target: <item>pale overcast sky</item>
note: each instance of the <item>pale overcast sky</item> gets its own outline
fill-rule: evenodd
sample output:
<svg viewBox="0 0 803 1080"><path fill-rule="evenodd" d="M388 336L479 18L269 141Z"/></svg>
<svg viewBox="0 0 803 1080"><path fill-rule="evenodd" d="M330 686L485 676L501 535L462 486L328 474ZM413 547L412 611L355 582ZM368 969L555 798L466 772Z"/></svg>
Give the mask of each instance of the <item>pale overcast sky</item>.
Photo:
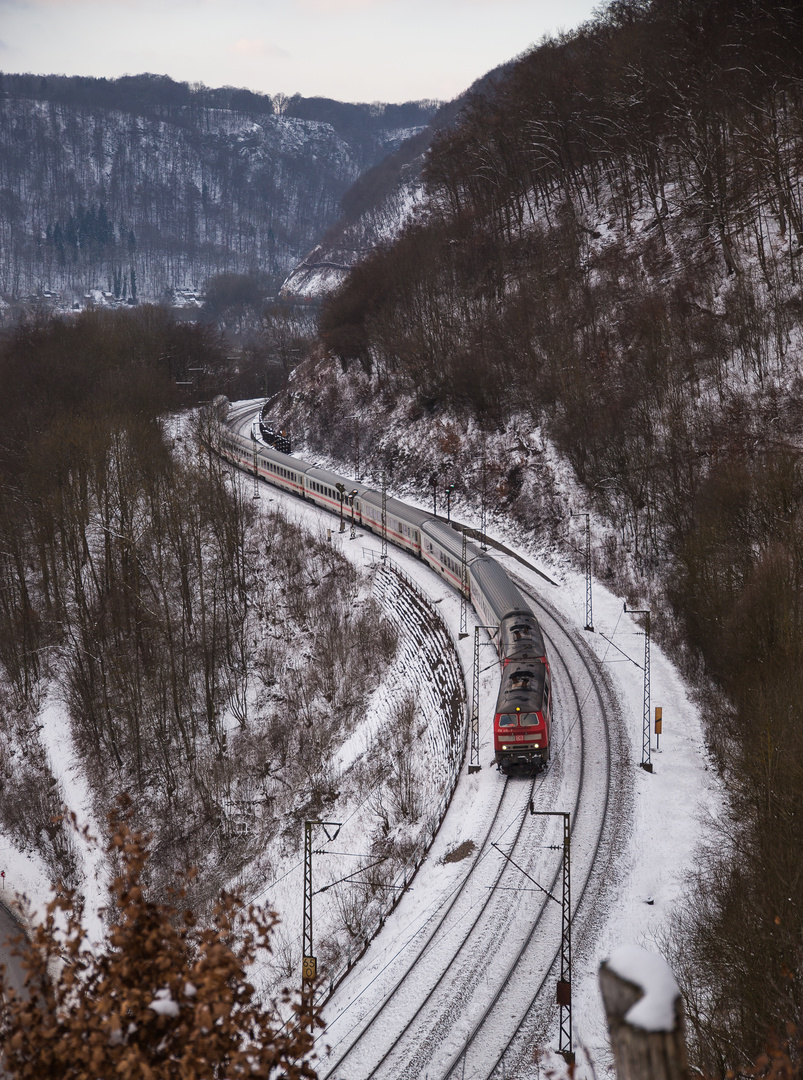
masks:
<svg viewBox="0 0 803 1080"><path fill-rule="evenodd" d="M109 0L0 0L0 71L105 76L151 72L212 87L231 85L263 92L325 96L344 101L395 102L422 98L451 99L495 66L522 53L546 34L572 28L590 16L597 0L426 0Z"/></svg>

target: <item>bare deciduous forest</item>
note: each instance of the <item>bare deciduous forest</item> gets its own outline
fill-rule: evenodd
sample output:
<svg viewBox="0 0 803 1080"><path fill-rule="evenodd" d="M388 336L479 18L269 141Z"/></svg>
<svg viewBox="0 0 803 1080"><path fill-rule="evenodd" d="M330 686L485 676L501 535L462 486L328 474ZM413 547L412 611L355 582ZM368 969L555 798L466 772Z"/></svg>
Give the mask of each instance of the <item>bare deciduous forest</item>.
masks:
<svg viewBox="0 0 803 1080"><path fill-rule="evenodd" d="M651 606L655 631L696 687L712 756L729 792L728 811L711 836L666 949L683 986L695 1062L705 1075L727 1076L758 1060L767 1043L802 1031L803 693L803 301L803 22L799 8L763 0L615 0L593 22L533 49L467 105L460 124L437 135L427 161L424 209L396 242L376 249L324 305L319 327L323 359L296 371L283 419L339 461L362 456L426 486L434 449L382 445L385 416L400 408L413 446L419 420L439 432L434 453L516 522L553 541L567 512L537 457L553 445L570 465L605 533L595 553L596 573L615 591ZM278 788L304 783L323 807L330 794L328 748L394 652L395 642L371 603L343 604L361 588L352 569L314 536L289 544L290 524L279 514L255 517L250 499L203 446L203 430L169 429L160 418L176 403L174 381L196 366L219 377L219 389L246 385L270 352L276 387L295 365L304 334L279 311L257 327L241 266L230 263L211 289L219 321L256 342L235 371L212 329L174 323L155 309L24 325L4 342L0 376L0 659L6 688L0 710L0 819L68 884L76 884L72 833L52 820L61 802L36 733L36 715L55 677L104 809L119 791L132 791L155 841L148 872L161 889L175 863L211 861L228 880L240 873L267 834L282 828L275 809ZM304 640L311 679L302 694L287 692L286 627ZM368 636L385 641L372 670L354 668ZM290 707L305 737L291 746L278 713ZM480 448L519 440L520 456L481 458ZM26 248L27 266L59 255L46 245ZM191 890L207 911L221 879ZM308 726L303 712L314 701L326 722Z"/></svg>
<svg viewBox="0 0 803 1080"><path fill-rule="evenodd" d="M412 135L425 128L437 110L437 102L421 101L392 105L347 104L323 98L260 94L229 87L214 89L147 74L110 79L0 73L0 292L7 299L58 294L58 300L83 303L87 290L103 290L119 302L166 301L179 289L200 289L213 274L259 271L276 291L285 275L338 217L341 198L359 175Z"/></svg>
<svg viewBox="0 0 803 1080"><path fill-rule="evenodd" d="M175 398L170 365L201 363L225 379L225 361L211 332L174 322L162 312L145 308L135 313L89 313L71 321L21 327L4 346L2 361L4 426L0 496L0 666L2 670L0 819L11 836L43 857L52 874L72 887L80 886L72 832L54 821L64 801L37 734L40 709L52 700L65 707L100 820L122 792L134 799L137 824L153 834L149 877L162 896L178 866L203 868L191 889L195 905L209 905L224 884L237 880L243 889L270 872L263 855L267 838L284 837L291 850L299 846L303 816L318 812L333 799L332 746L348 732L396 648L396 631L386 624L360 575L325 537L308 534L278 509L256 514L249 486L209 450L214 411L201 411L193 425L176 425L172 433L160 417Z"/></svg>
<svg viewBox="0 0 803 1080"><path fill-rule="evenodd" d="M627 597L649 600L661 636L698 688L711 749L732 795L728 815L704 856L669 948L683 981L698 1066L716 1076L755 1060L771 1031L785 1038L788 1023L800 1024L803 767L800 676L803 653L803 473L801 253L803 249L803 59L800 9L776 3L613 2L594 22L532 50L489 95L470 104L459 127L437 137L428 160L426 214L394 243L369 255L325 306L320 323L323 344L341 363L337 378L324 363L296 396L299 419L314 406L336 415L360 400L407 401L410 426L425 414L443 430L439 456L462 462L470 428L493 437L538 428L568 457L595 513L614 527L596 556L598 573ZM520 521L547 532L556 528L554 502L542 491L536 506L519 472L491 463L492 498ZM346 424L332 436L319 422L314 437L347 457L354 440ZM362 449L382 436L365 424Z"/></svg>

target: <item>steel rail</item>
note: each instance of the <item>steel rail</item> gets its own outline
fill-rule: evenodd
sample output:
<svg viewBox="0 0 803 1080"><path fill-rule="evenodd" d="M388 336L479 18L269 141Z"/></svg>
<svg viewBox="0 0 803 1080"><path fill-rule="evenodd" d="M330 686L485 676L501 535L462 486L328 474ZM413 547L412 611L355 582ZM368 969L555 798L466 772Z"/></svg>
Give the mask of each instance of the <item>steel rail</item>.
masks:
<svg viewBox="0 0 803 1080"><path fill-rule="evenodd" d="M577 915L586 897L608 822L610 802L612 763L608 711L599 684L605 684L610 708L616 709L614 697L598 665L592 670L593 657L586 651L585 655L562 624L561 616L516 575L510 574L512 578L567 639L588 675L605 730L606 770L604 807L599 821L592 856L586 866L581 888L574 891L573 920ZM479 853L463 881L412 963L376 1012L345 1051L324 1075L333 1078L335 1072L375 1027L377 1020L405 984L433 943L461 895L488 852L488 840L505 800L507 781ZM542 918L547 901L544 900L536 918L492 999L472 1029L460 1053L452 1062L443 1078L450 1077L482 1031L527 951ZM465 949L497 889L508 865L505 860L484 904L452 958L411 1019L369 1074L374 1076L405 1036ZM557 948L525 1010L521 1013L514 1030L485 1076L491 1077L513 1045L525 1026L531 1022L531 1015L560 955ZM550 652L564 669L576 706L576 717L571 727L579 720L581 747L585 747L584 728L584 712L572 674L550 637L545 634L550 644ZM576 819L582 796L586 753L581 749L580 780L576 788L572 821ZM228 420L238 422L253 411L254 404L238 408ZM511 851L516 849L526 818L523 814ZM552 885L552 889L561 873L557 870ZM535 777L531 789L531 798L535 785Z"/></svg>
<svg viewBox="0 0 803 1080"><path fill-rule="evenodd" d="M489 840L499 818L505 801L505 796L510 788L510 779L506 778L499 800L477 855L468 871L451 897L446 908L441 911L437 924L431 932L416 956L365 1026L353 1041L332 1065L324 1075L328 1077L332 1075L363 1041L374 1028L379 1019L419 965L425 953L435 940L467 886L472 883L472 876L492 849ZM374 1071L379 1068L386 1058L394 1049L404 1034L403 1029L384 1056L374 1067ZM445 970L417 1011L415 1015L423 1008L445 975ZM506 863L501 868L493 887L495 889L504 871ZM531 798L535 783L534 777L528 794ZM477 919L466 935L470 935Z"/></svg>
<svg viewBox="0 0 803 1080"><path fill-rule="evenodd" d="M480 1017L473 1025L460 1051L452 1060L442 1077L450 1077L460 1065L477 1036L491 1016L516 968L540 924L549 905L549 898L539 898L537 911L522 946L518 948L507 964L507 970ZM549 634L542 628L549 649L550 663L556 668L563 667L566 683L570 688L575 707L574 715L580 718L579 734L581 739L580 770L574 794L574 804L570 811L573 826L582 796L586 761L583 716L580 694L573 678ZM560 867L557 868L551 881L544 886L553 892L560 878ZM413 1075L406 1067L396 1075ZM448 1014L438 1019L442 1026L448 1018ZM554 725L552 731L553 745L556 732Z"/></svg>
<svg viewBox="0 0 803 1080"><path fill-rule="evenodd" d="M610 700L606 705L600 686L601 682L610 691L593 657L580 647L562 625L560 618L526 583L517 578L516 583L567 640L576 657L588 673L605 734L604 743L606 750L604 805L598 819L594 846L583 870L581 887L573 890L574 895L572 917L574 923L586 897L610 823L613 758L609 714L615 703ZM546 906L544 901L538 916L524 942L510 963L507 977L472 1028L460 1054L453 1060L442 1080L453 1076L469 1050L492 1019L495 1010L512 978L522 965ZM523 1031L532 1021L532 1012L555 970L560 958L560 946L555 950L526 1006L521 1012L513 1032L508 1036L502 1048L496 1054L491 1067L464 1074L490 1079L502 1063ZM545 636L552 644L552 653L565 665L564 654L541 626ZM583 788L581 777L572 823L574 827ZM558 868L552 883L553 888L561 873ZM581 765L585 767L585 754Z"/></svg>

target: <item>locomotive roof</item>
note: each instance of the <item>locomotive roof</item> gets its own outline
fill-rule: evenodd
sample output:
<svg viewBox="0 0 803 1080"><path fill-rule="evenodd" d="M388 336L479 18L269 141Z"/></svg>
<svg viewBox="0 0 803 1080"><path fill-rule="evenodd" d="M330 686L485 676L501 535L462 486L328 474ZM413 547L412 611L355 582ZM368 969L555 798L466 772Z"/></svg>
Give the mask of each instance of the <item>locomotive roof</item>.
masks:
<svg viewBox="0 0 803 1080"><path fill-rule="evenodd" d="M500 623L500 648L503 658L527 655L539 658L545 655L546 649L541 629L537 619L530 609L510 612Z"/></svg>
<svg viewBox="0 0 803 1080"><path fill-rule="evenodd" d="M496 560L486 555L472 563L470 572L472 580L484 595L500 623L508 613L522 611L527 612L532 616L524 597Z"/></svg>
<svg viewBox="0 0 803 1080"><path fill-rule="evenodd" d="M546 665L541 661L528 661L509 665L503 671L496 707L497 713L515 713L518 706L521 712L541 711L543 702L546 673Z"/></svg>

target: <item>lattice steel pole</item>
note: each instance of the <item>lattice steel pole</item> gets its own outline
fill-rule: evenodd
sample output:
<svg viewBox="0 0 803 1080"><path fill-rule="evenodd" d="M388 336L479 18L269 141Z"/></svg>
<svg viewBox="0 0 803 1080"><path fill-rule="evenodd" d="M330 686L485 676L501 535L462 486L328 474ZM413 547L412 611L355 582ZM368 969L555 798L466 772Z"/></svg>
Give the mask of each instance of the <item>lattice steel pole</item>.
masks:
<svg viewBox="0 0 803 1080"><path fill-rule="evenodd" d="M628 609L625 601L624 608L625 613L646 615L645 640L644 675L643 720L642 759L640 764L644 770L651 773L653 769L651 759L650 706L650 664L651 642L651 614L650 609Z"/></svg>
<svg viewBox="0 0 803 1080"><path fill-rule="evenodd" d="M481 505L481 525L480 532L481 550L487 551L487 547L485 539L486 523L487 474L485 451L485 445L483 441L482 474Z"/></svg>
<svg viewBox="0 0 803 1080"><path fill-rule="evenodd" d="M481 767L479 756L479 715L480 681L479 653L480 645L479 631L483 629L488 630L496 630L496 626L483 626L477 625L474 632L474 651L471 726L471 746L468 773L472 774L480 771Z"/></svg>
<svg viewBox="0 0 803 1080"><path fill-rule="evenodd" d="M309 820L304 822L304 887L303 932L302 984L314 983L317 976L317 958L313 955L312 874L312 834L315 826L321 826L331 842L338 834L341 824L316 820ZM336 831L330 836L328 829L333 827Z"/></svg>
<svg viewBox="0 0 803 1080"><path fill-rule="evenodd" d="M586 591L586 619L585 630L594 632L592 608L592 578L591 545L590 516L590 512L576 512L572 511L569 516L585 517L586 521L585 556Z"/></svg>
<svg viewBox="0 0 803 1080"><path fill-rule="evenodd" d="M570 814L563 813L562 919L561 940L561 972L557 995L560 1013L559 1021L560 1027L559 1046L558 1051L569 1064L574 1063L574 1054L572 1049L571 952L571 898L570 875Z"/></svg>
<svg viewBox="0 0 803 1080"><path fill-rule="evenodd" d="M571 993L572 971L571 929L570 841L571 837L570 814L566 812L548 811L535 811L533 802L530 802L530 813L536 816L548 816L563 818L561 925L560 976L557 986L556 999L559 1009L559 1044L558 1051L564 1058L568 1064L574 1064L575 1057L572 1047L572 1000Z"/></svg>
<svg viewBox="0 0 803 1080"><path fill-rule="evenodd" d="M317 960L313 953L312 887L312 830L317 821L305 821L304 844L304 893L302 982L314 982L317 976Z"/></svg>

